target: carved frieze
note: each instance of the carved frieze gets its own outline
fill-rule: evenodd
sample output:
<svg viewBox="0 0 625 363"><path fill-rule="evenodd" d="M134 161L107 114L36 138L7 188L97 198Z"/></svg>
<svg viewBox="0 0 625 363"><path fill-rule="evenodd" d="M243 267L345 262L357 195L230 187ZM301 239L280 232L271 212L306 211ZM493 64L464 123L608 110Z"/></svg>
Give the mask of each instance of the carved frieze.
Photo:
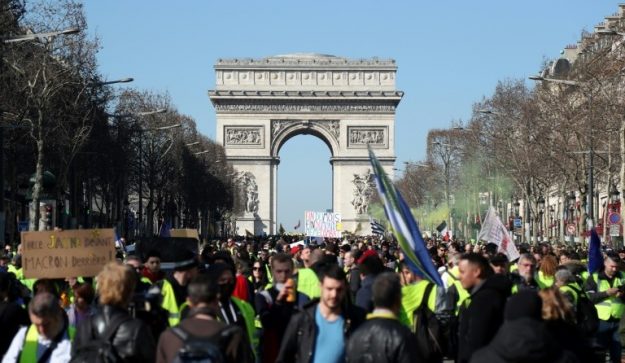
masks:
<svg viewBox="0 0 625 363"><path fill-rule="evenodd" d="M262 148L264 144L264 128L261 126L226 126L224 129L224 144L229 147L250 147L255 148L257 147Z"/></svg>
<svg viewBox="0 0 625 363"><path fill-rule="evenodd" d="M310 113L326 112L355 113L391 113L395 112L395 105L388 103L333 103L279 103L281 104L267 103L247 102L230 103L220 102L215 103L215 108L218 112L265 113L301 113L305 112Z"/></svg>
<svg viewBox="0 0 625 363"><path fill-rule="evenodd" d="M348 148L366 148L368 144L374 147L388 147L388 131L387 127L348 127Z"/></svg>
<svg viewBox="0 0 625 363"><path fill-rule="evenodd" d="M300 124L304 122L311 126L318 126L328 131L331 135L335 137L338 144L340 137L340 120L272 120L272 137L274 138L278 135L284 130L293 125Z"/></svg>

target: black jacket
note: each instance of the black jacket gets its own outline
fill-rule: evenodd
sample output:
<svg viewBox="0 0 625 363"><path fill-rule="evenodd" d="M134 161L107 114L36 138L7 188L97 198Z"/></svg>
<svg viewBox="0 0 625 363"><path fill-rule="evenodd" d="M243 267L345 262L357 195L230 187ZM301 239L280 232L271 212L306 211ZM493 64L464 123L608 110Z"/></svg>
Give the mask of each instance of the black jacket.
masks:
<svg viewBox="0 0 625 363"><path fill-rule="evenodd" d="M15 302L0 302L0 325L2 328L0 331L0 356L3 356L7 351L14 337L22 326L28 326L30 323L29 316L25 309L23 308Z"/></svg>
<svg viewBox="0 0 625 363"><path fill-rule="evenodd" d="M418 363L424 361L417 348L417 344L415 336L409 329L401 324L398 320L385 318L372 318L359 327L350 338L346 347L346 363Z"/></svg>
<svg viewBox="0 0 625 363"><path fill-rule="evenodd" d="M360 272L359 268L355 263L354 266L347 272L348 276L348 279L351 295L353 299L352 301L354 301L357 293L360 288L361 284Z"/></svg>
<svg viewBox="0 0 625 363"><path fill-rule="evenodd" d="M510 321L506 321L488 346L482 348L475 352L470 361L472 363L574 363L581 362L574 355L567 351L563 350L549 333L543 322L529 318L520 318Z"/></svg>
<svg viewBox="0 0 625 363"><path fill-rule="evenodd" d="M122 358L124 362L155 362L155 357L156 347L154 339L148 327L141 320L130 318L126 310L107 305L102 305L98 313L90 318L90 320L78 325L76 335L72 347L72 357L85 344L102 335L112 321L117 321L126 315L129 319L121 324L114 335L112 341L118 355Z"/></svg>
<svg viewBox="0 0 625 363"><path fill-rule="evenodd" d="M317 331L315 320L315 312L318 305L318 299L306 305L303 310L293 316L290 321L283 338L276 363L310 363L315 348L315 343ZM344 336L346 341L351 334L365 319L365 314L363 310L351 304L348 308L343 308L344 328Z"/></svg>
<svg viewBox="0 0 625 363"><path fill-rule="evenodd" d="M255 295L255 307L263 328L263 333L260 338L259 345L260 354L263 362L274 362L277 356L284 335L290 320L296 309L295 303L283 302L276 302L279 292L275 287L263 291Z"/></svg>
<svg viewBox="0 0 625 363"><path fill-rule="evenodd" d="M511 292L511 283L504 275L493 275L485 280L482 285L474 289L471 294L470 299L470 303L467 307L463 305L460 309L459 319L458 340L458 351L457 362L468 362L472 354L478 349L487 345L495 335L503 322L503 316L506 300L509 296Z"/></svg>

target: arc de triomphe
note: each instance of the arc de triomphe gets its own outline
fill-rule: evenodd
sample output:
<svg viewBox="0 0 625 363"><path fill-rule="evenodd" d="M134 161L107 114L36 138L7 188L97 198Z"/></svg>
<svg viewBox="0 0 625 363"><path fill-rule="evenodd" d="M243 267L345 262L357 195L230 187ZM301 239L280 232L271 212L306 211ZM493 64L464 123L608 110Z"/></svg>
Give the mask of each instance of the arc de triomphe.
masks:
<svg viewBox="0 0 625 363"><path fill-rule="evenodd" d="M370 234L367 211L371 196L375 189L366 145L371 145L387 173L392 177L395 158L394 129L396 108L404 93L397 90L395 81L397 68L394 60L371 59L357 60L318 54L292 54L259 59L236 59L220 60L215 64L216 88L208 93L216 112L217 142L224 146L227 160L235 169L245 200L245 210L236 220L239 235L248 230L257 235L277 233L277 211L279 151L287 140L301 134L311 134L325 142L331 151L333 212L341 213L344 231L354 231L361 222L360 234Z"/></svg>

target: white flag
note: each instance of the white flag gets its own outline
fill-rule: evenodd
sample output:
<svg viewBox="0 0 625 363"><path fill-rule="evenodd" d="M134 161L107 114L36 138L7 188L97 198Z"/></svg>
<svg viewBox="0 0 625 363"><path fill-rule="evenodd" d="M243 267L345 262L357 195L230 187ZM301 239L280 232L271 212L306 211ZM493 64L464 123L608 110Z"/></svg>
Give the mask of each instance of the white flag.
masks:
<svg viewBox="0 0 625 363"><path fill-rule="evenodd" d="M497 215L495 208L491 206L488 211L479 234L478 235L478 240L482 240L487 242L496 244L498 247L498 252L501 252L507 255L509 261L513 261L519 258L520 255L507 229L500 219Z"/></svg>

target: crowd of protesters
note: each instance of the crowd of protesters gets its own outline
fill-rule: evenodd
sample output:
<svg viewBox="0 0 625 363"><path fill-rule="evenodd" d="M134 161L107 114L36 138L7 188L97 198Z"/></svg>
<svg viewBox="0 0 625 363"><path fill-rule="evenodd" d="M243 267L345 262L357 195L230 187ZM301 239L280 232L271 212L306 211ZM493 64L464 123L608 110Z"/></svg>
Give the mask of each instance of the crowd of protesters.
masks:
<svg viewBox="0 0 625 363"><path fill-rule="evenodd" d="M448 359L458 362L600 362L621 362L621 341L625 339L625 297L624 251L604 250L604 265L597 273L587 273L585 249L553 244L519 246L520 258L511 261L493 245L426 239L428 252L443 281L442 287L421 277L393 241L372 236L295 243L295 237L276 237L205 242L196 255L189 250L166 271L160 263L169 260L157 250L144 251L142 256L121 254L118 261L107 264L95 278L69 276L62 280L24 278L21 268L21 250L6 249L0 260L0 353L3 362L176 362L195 361L218 362L441 362Z"/></svg>

